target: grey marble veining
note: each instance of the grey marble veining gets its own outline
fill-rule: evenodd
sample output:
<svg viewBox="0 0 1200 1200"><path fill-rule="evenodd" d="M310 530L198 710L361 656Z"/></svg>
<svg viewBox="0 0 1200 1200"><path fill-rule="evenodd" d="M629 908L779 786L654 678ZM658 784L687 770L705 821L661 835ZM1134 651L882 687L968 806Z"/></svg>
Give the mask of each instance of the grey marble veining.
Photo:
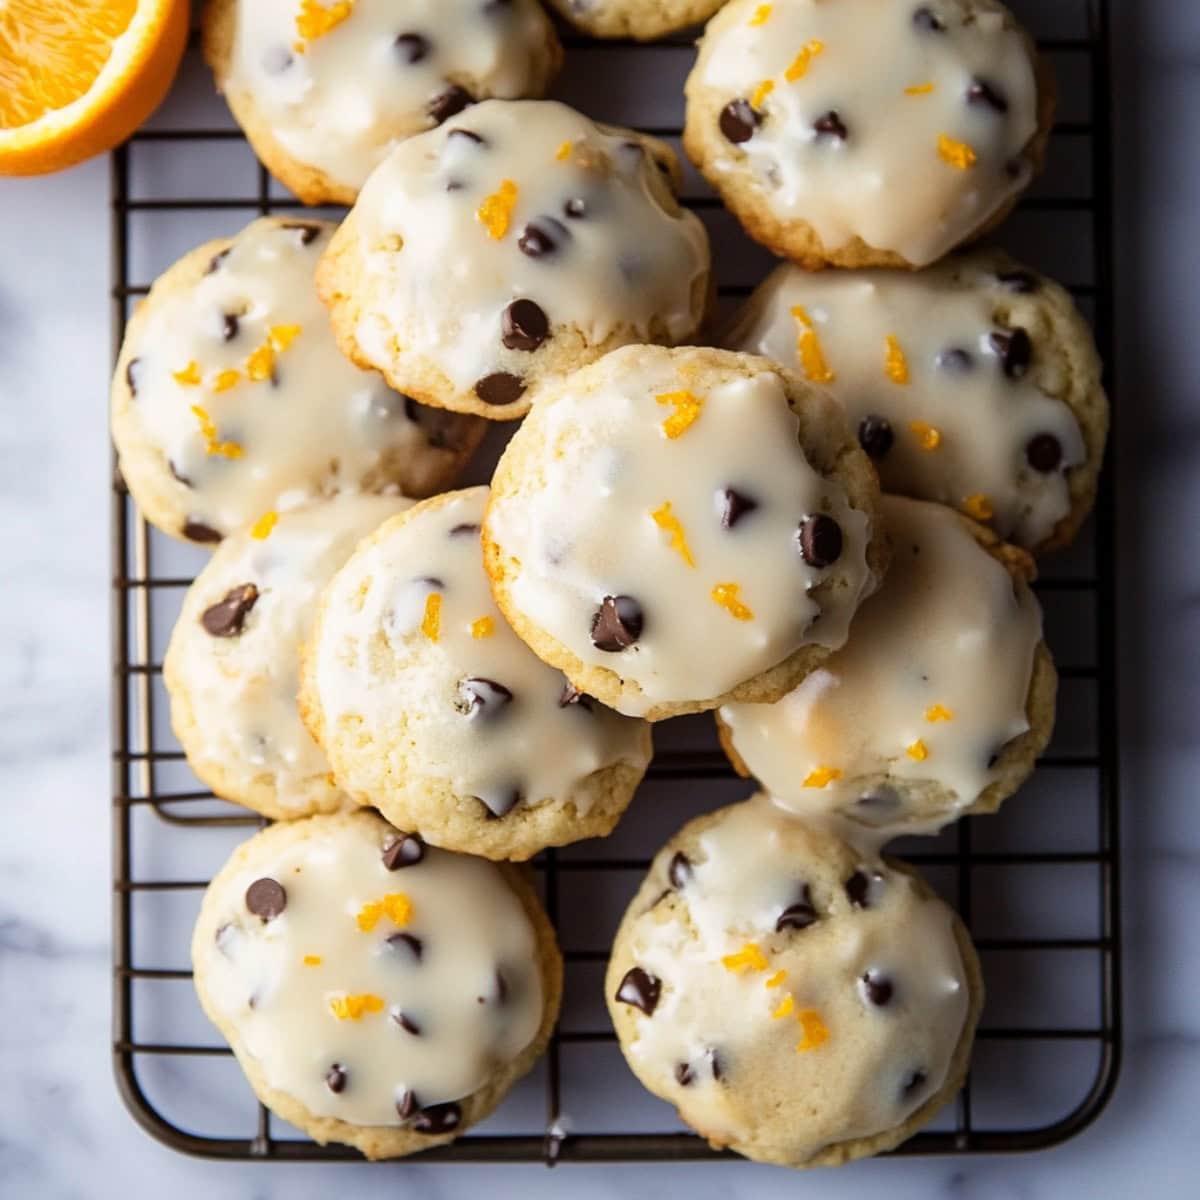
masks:
<svg viewBox="0 0 1200 1200"><path fill-rule="evenodd" d="M1200 174L1200 5L1183 0L1116 0L1117 37L1118 329L1122 701L1127 1035L1125 1065L1114 1101L1095 1126L1057 1150L1013 1158L890 1160L810 1176L747 1165L518 1168L231 1165L180 1158L138 1131L118 1102L109 1065L108 463L105 400L109 357L107 165L101 161L46 180L0 181L0 722L0 789L8 822L0 850L0 1195L24 1198L222 1196L229 1200L303 1200L335 1194L463 1200L480 1194L610 1200L677 1194L698 1200L794 1196L1038 1200L1063 1197L1187 1196L1200 1170L1196 1112L1200 1094L1200 818L1195 799L1200 756L1200 566L1195 533L1200 513L1200 409L1196 406ZM188 1086L191 1112L228 1103L220 1071ZM145 836L137 851L167 870L172 847ZM146 1086L177 1087L167 1062ZM218 838L201 852L218 860L225 847Z"/></svg>

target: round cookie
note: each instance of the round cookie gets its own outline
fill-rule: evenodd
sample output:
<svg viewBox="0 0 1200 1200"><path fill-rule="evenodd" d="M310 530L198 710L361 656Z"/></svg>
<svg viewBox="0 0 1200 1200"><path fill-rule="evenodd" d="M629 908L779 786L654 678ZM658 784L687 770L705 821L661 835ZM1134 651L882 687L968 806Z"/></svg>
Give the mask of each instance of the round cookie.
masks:
<svg viewBox="0 0 1200 1200"><path fill-rule="evenodd" d="M818 827L795 821L759 797L691 821L656 857L616 936L606 978L606 997L622 1050L634 1073L651 1092L677 1106L680 1117L718 1148L729 1147L751 1159L796 1167L839 1164L892 1148L916 1132L957 1092L964 1078L984 994L978 961L962 922L907 866L857 849Z"/></svg>
<svg viewBox="0 0 1200 1200"><path fill-rule="evenodd" d="M571 688L559 672L545 665L513 634L494 604L483 568L479 535L488 489L481 487L435 497L388 521L362 545L325 591L305 661L301 708L310 729L326 751L340 785L363 802L375 805L393 822L447 848L498 858L524 860L546 847L609 833L631 800L652 755L649 726L610 711Z"/></svg>
<svg viewBox="0 0 1200 1200"><path fill-rule="evenodd" d="M163 678L170 698L172 725L194 772L218 795L280 820L352 806L352 802L334 782L328 761L302 723L297 705L300 649L315 618L320 592L362 538L412 502L402 498L347 494L285 512L264 539L243 531L224 540L187 592L163 662Z"/></svg>
<svg viewBox="0 0 1200 1200"><path fill-rule="evenodd" d="M397 142L438 125L476 100L493 96L511 98L543 94L561 64L562 52L553 27L536 0L403 0L355 0L321 4L306 0L209 0L202 19L203 52L233 113L262 162L305 203L351 204L368 176Z"/></svg>
<svg viewBox="0 0 1200 1200"><path fill-rule="evenodd" d="M1054 113L1053 83L1030 38L998 0L792 0L771 4L733 0L709 23L686 88L687 108L684 144L688 154L755 240L807 267L923 266L1002 221L1041 165Z"/></svg>
<svg viewBox="0 0 1200 1200"><path fill-rule="evenodd" d="M630 131L601 126L559 102L498 100L480 103L438 129L403 142L377 169L322 260L317 285L330 310L338 345L358 365L379 368L394 386L428 404L502 420L520 418L546 387L616 347L635 342L678 343L693 337L704 318L711 291L708 239L700 220L677 204L678 164L667 145Z"/></svg>
<svg viewBox="0 0 1200 1200"><path fill-rule="evenodd" d="M884 495L881 516L892 545L891 565L880 589L856 614L847 643L786 697L773 705L728 704L717 713L721 740L738 771L755 776L777 804L803 816L837 812L858 825L895 833L933 830L966 813L992 812L1024 782L1051 736L1055 717L1056 671L1042 636L1042 610L1028 583L1034 573L1030 556L941 505Z"/></svg>
<svg viewBox="0 0 1200 1200"><path fill-rule="evenodd" d="M755 291L723 341L733 349L765 355L818 378L844 409L865 450L874 460L885 491L941 502L963 510L1013 543L1040 553L1069 543L1094 502L1108 426L1108 406L1101 382L1101 366L1090 330L1066 290L996 251L975 251L920 271L808 272L790 265L779 266Z"/></svg>
<svg viewBox="0 0 1200 1200"><path fill-rule="evenodd" d="M194 980L202 1007L231 1045L255 1093L266 1106L322 1144L333 1141L353 1145L369 1158L399 1157L450 1141L489 1114L544 1050L559 1009L563 966L552 929L531 886L517 868L426 847L416 836L398 832L372 812L316 816L270 826L241 845L206 890L191 944Z"/></svg>
<svg viewBox="0 0 1200 1200"><path fill-rule="evenodd" d="M764 703L781 697L843 641L858 603L875 588L886 558L875 520L878 495L876 476L833 402L769 360L719 350L628 347L575 374L540 402L506 448L496 471L484 529L485 558L498 604L520 636L579 689L628 714L654 720L715 707L732 699Z"/></svg>
<svg viewBox="0 0 1200 1200"><path fill-rule="evenodd" d="M550 0L566 20L594 37L607 38L631 38L641 41L649 41L707 20L726 0Z"/></svg>
<svg viewBox="0 0 1200 1200"><path fill-rule="evenodd" d="M344 490L397 491L419 497L438 491L453 478L482 438L484 423L431 410L391 391L377 374L356 369L339 354L313 284L313 274L332 224L262 217L233 238L211 242L189 253L159 278L128 324L112 385L112 426L123 479L148 520L170 535L208 544L309 498Z"/></svg>

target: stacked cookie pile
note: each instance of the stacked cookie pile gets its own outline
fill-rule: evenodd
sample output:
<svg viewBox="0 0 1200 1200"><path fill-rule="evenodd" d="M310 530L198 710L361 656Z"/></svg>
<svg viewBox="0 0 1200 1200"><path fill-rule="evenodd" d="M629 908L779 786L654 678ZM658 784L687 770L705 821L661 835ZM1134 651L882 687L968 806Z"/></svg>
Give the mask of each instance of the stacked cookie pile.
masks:
<svg viewBox="0 0 1200 1200"><path fill-rule="evenodd" d="M752 236L785 258L723 332L714 332L710 252L703 225L679 203L680 165L665 143L538 98L562 57L552 24L535 3L211 0L204 43L219 84L263 161L307 203L353 203L342 224L268 217L188 255L163 275L130 323L113 382L113 424L124 480L150 522L215 551L187 594L163 667L176 732L194 770L216 793L277 821L240 848L207 891L192 946L199 996L265 1103L319 1140L347 1141L371 1157L400 1156L453 1138L487 1114L544 1049L558 1012L563 972L552 929L519 864L548 848L612 832L651 762L653 722L711 711L731 763L762 786L751 799L691 822L657 855L615 938L605 989L630 1068L714 1145L790 1166L841 1162L896 1146L961 1086L983 997L978 963L964 926L911 869L880 852L897 833L932 833L966 813L994 811L1027 778L1053 727L1056 678L1033 591L1034 556L1068 543L1091 508L1108 422L1094 346L1064 289L991 250L945 255L1000 222L1041 163L1054 102L1031 41L995 0L732 0L709 22L687 89L686 151ZM560 0L564 16L599 36L653 37L712 15L712 0ZM448 491L490 424L520 418L488 485Z"/></svg>

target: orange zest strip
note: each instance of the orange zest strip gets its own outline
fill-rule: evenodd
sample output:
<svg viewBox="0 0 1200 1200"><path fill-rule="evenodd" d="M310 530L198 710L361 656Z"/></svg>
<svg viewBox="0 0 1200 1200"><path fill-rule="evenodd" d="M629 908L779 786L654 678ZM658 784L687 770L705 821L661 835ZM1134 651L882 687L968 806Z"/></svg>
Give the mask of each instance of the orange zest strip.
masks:
<svg viewBox="0 0 1200 1200"><path fill-rule="evenodd" d="M993 518L995 514L993 506L987 496L981 493L975 493L965 498L963 505L964 510L972 517L980 521L987 521Z"/></svg>
<svg viewBox="0 0 1200 1200"><path fill-rule="evenodd" d="M739 972L745 970L761 971L767 969L769 963L759 946L752 942L746 942L740 951L722 957L721 962L726 969L732 972Z"/></svg>
<svg viewBox="0 0 1200 1200"><path fill-rule="evenodd" d="M957 141L942 133L938 140L938 153L940 158L949 165L961 170L966 170L976 165L978 157L973 148L965 142Z"/></svg>
<svg viewBox="0 0 1200 1200"><path fill-rule="evenodd" d="M733 582L715 584L710 594L712 600L721 607L726 609L734 618L740 621L747 621L752 620L754 615L751 609L739 599L740 585Z"/></svg>
<svg viewBox="0 0 1200 1200"><path fill-rule="evenodd" d="M783 969L779 969L767 979L764 982L764 987L770 989L778 986L783 983L787 976L787 972Z"/></svg>
<svg viewBox="0 0 1200 1200"><path fill-rule="evenodd" d="M556 161L563 162L570 158L573 146L571 141L567 140L561 143L558 148L555 155Z"/></svg>
<svg viewBox="0 0 1200 1200"><path fill-rule="evenodd" d="M264 540L269 537L278 522L278 513L272 510L263 514L250 529L250 536L257 540Z"/></svg>
<svg viewBox="0 0 1200 1200"><path fill-rule="evenodd" d="M907 359L897 338L893 335L888 335L886 341L887 348L885 363L885 374L895 383L899 385L909 384L910 376Z"/></svg>
<svg viewBox="0 0 1200 1200"><path fill-rule="evenodd" d="M384 1004L382 997L372 993L360 993L331 998L329 1003L332 1014L340 1020L359 1020L366 1013L377 1013L383 1010Z"/></svg>
<svg viewBox="0 0 1200 1200"><path fill-rule="evenodd" d="M421 631L428 640L436 644L440 635L440 621L442 598L441 593L433 592L426 597L424 612L421 624Z"/></svg>
<svg viewBox="0 0 1200 1200"><path fill-rule="evenodd" d="M518 196L518 186L511 180L505 179L498 190L485 198L481 203L477 211L477 219L483 224L492 240L501 240L507 233Z"/></svg>
<svg viewBox="0 0 1200 1200"><path fill-rule="evenodd" d="M484 616L472 622L471 627L471 636L475 639L485 639L492 636L495 631L495 623L492 617L488 616Z"/></svg>
<svg viewBox="0 0 1200 1200"><path fill-rule="evenodd" d="M906 753L911 760L918 761L925 761L928 757L928 750L926 744L920 739L918 739L906 748Z"/></svg>
<svg viewBox="0 0 1200 1200"><path fill-rule="evenodd" d="M288 325L275 325L270 328L268 336L275 348L281 352L287 350L295 339L300 334L302 327L298 324L290 324Z"/></svg>
<svg viewBox="0 0 1200 1200"><path fill-rule="evenodd" d="M922 448L929 451L937 450L942 441L942 434L937 428L924 422L918 421L912 421L909 426Z"/></svg>
<svg viewBox="0 0 1200 1200"><path fill-rule="evenodd" d="M246 368L246 373L249 379L255 382L262 382L268 380L273 373L275 362L275 352L271 344L267 342L255 349L247 359Z"/></svg>
<svg viewBox="0 0 1200 1200"><path fill-rule="evenodd" d="M698 419L703 408L704 400L688 391L677 391L656 395L657 404L673 406L674 411L661 425L662 432L670 439L678 438Z"/></svg>
<svg viewBox="0 0 1200 1200"><path fill-rule="evenodd" d="M201 376L199 365L195 360L191 360L183 369L171 373L173 377L181 386L200 386Z"/></svg>
<svg viewBox="0 0 1200 1200"><path fill-rule="evenodd" d="M774 89L775 85L773 80L767 79L759 83L751 95L750 100L751 106L756 110L761 109L762 105L766 99Z"/></svg>
<svg viewBox="0 0 1200 1200"><path fill-rule="evenodd" d="M944 721L950 721L954 718L951 710L940 704L934 704L927 708L924 715L927 722L932 723Z"/></svg>
<svg viewBox="0 0 1200 1200"><path fill-rule="evenodd" d="M387 916L390 921L397 926L402 927L410 921L413 909L412 902L406 894L399 892L387 894L378 901L370 901L364 904L356 916L356 924L361 932L371 932L375 927L382 916Z"/></svg>
<svg viewBox="0 0 1200 1200"><path fill-rule="evenodd" d="M308 954L303 956L302 961L303 965L307 967L315 967L321 965L322 961L322 957L318 955Z"/></svg>
<svg viewBox="0 0 1200 1200"><path fill-rule="evenodd" d="M807 310L802 305L794 305L791 310L791 314L801 326L797 346L801 366L807 378L813 382L823 384L831 383L835 378L835 374L826 361L821 343Z"/></svg>
<svg viewBox="0 0 1200 1200"><path fill-rule="evenodd" d="M935 90L935 86L933 82L925 82L925 83L909 86L904 89L904 94L910 96L917 96L930 94Z"/></svg>
<svg viewBox="0 0 1200 1200"><path fill-rule="evenodd" d="M241 378L241 372L231 368L220 371L215 377L212 384L214 392L221 393L229 390L238 384Z"/></svg>
<svg viewBox="0 0 1200 1200"><path fill-rule="evenodd" d="M354 0L339 0L327 5L315 0L301 0L300 11L295 18L295 27L300 37L309 40L314 40L325 35L350 16L354 5Z"/></svg>
<svg viewBox="0 0 1200 1200"><path fill-rule="evenodd" d="M682 525L678 518L671 512L671 503L668 501L650 514L656 525L670 534L669 548L679 553L689 567L694 568L696 564L687 542L685 533Z"/></svg>
<svg viewBox="0 0 1200 1200"><path fill-rule="evenodd" d="M807 73L813 59L825 50L824 43L819 40L814 39L809 41L801 48L792 62L785 72L785 79L790 83L795 82Z"/></svg>
<svg viewBox="0 0 1200 1200"><path fill-rule="evenodd" d="M796 1052L804 1052L815 1049L821 1045L829 1039L830 1034L828 1029L817 1012L811 1009L804 1009L797 1014L797 1018L803 1030L803 1037L796 1047Z"/></svg>
<svg viewBox="0 0 1200 1200"><path fill-rule="evenodd" d="M841 778L843 773L840 769L826 766L814 768L805 778L802 785L806 788L824 788L830 783Z"/></svg>
<svg viewBox="0 0 1200 1200"><path fill-rule="evenodd" d="M795 1010L795 999L789 992L782 999L776 1008L771 1014L772 1019L782 1019L792 1015Z"/></svg>
<svg viewBox="0 0 1200 1200"><path fill-rule="evenodd" d="M764 25L770 17L773 9L773 4L759 4L756 9L748 24L752 27L756 27Z"/></svg>

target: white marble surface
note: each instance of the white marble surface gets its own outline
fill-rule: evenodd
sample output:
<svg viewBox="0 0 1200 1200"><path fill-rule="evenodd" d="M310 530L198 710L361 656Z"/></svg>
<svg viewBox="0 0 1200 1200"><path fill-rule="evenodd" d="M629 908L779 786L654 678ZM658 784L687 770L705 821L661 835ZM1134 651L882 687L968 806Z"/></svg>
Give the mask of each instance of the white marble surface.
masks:
<svg viewBox="0 0 1200 1200"><path fill-rule="evenodd" d="M926 1197L1186 1196L1200 1168L1195 1116L1200 1093L1200 922L1200 820L1196 816L1195 779L1200 763L1200 579L1195 533L1200 504L1200 421L1195 406L1195 331L1200 325L1197 220L1200 201L1200 4L1168 0L1117 0L1119 318L1121 630L1127 1030L1125 1065L1115 1098L1097 1124L1058 1150L1009 1158L890 1160L807 1177L748 1165L511 1168L230 1165L181 1158L138 1131L117 1100L109 1068L108 472L104 392L109 359L107 165L99 161L50 180L0 181L0 559L0 781L8 822L0 857L0 1195L27 1198L135 1196L316 1197L351 1188L356 1196L468 1197L485 1188L501 1195L607 1198L679 1192L695 1198L791 1195Z"/></svg>

